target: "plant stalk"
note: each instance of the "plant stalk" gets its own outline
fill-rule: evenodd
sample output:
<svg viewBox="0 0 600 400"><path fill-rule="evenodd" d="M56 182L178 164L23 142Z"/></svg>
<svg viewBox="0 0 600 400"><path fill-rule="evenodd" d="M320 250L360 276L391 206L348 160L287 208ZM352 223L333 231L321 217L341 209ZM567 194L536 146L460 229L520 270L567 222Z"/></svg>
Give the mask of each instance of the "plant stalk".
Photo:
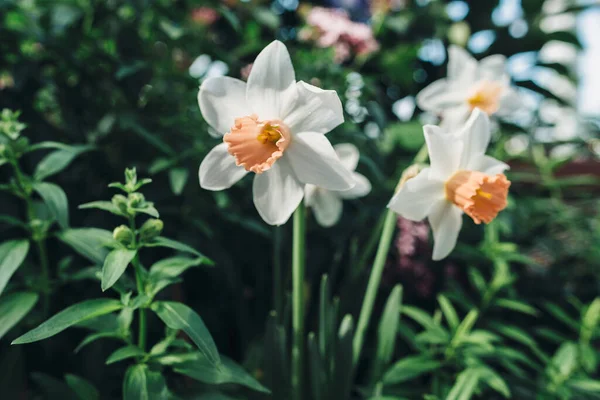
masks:
<svg viewBox="0 0 600 400"><path fill-rule="evenodd" d="M141 350L145 352L146 350L147 325L146 322L146 311L144 307L139 307L139 318L138 341L138 346ZM134 266L135 271L136 283L137 290L139 295L144 293L143 279L142 276L143 274L142 267L136 254L132 262Z"/></svg>
<svg viewBox="0 0 600 400"><path fill-rule="evenodd" d="M293 336L292 359L292 388L293 400L302 400L304 364L304 285L305 263L305 207L301 203L294 213L293 238L293 256L292 263L293 285L293 315L292 322Z"/></svg>

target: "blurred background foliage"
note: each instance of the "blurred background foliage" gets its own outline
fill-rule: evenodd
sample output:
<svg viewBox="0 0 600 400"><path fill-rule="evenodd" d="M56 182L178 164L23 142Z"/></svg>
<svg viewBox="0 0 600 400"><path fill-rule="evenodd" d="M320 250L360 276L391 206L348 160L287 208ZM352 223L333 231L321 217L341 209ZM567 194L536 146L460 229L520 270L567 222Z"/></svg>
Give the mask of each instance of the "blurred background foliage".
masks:
<svg viewBox="0 0 600 400"><path fill-rule="evenodd" d="M276 330L274 321L267 323L274 297L273 270L280 265L284 287L290 280L291 226L272 228L262 223L250 199L250 178L223 193L200 190L195 173L204 155L217 143L201 116L196 99L198 85L209 76L228 75L244 79L256 54L275 37L285 42L290 50L298 78L338 92L344 105L346 122L328 135L333 143L352 142L362 151L358 170L369 178L374 188L368 197L346 203L342 220L333 228L321 228L310 218L307 242L308 330L318 330L321 275L328 274L329 292L337 298L340 315L358 313L386 205L403 170L423 143L422 124L436 122L436 117L415 109L414 97L426 84L445 76L448 44L464 45L478 58L497 53L509 57L508 67L526 105L512 120L498 124L491 153L512 165L510 206L491 227L465 224L457 249L443 262L432 262L426 226L398 220L399 235L388 258L376 314L376 322L394 285L402 284L403 313L396 342L383 365L373 366L378 324L373 322L351 394L386 398L496 398L506 394L505 383L514 398L597 398L597 329L600 250L599 186L600 172L600 109L594 115L582 106L579 65L583 19L599 22L598 3L569 0L438 1L434 0L335 0L314 4L288 0L267 1L117 0L0 0L0 108L19 110L31 142L48 140L95 146L53 179L68 193L71 226L111 229L119 223L102 213L77 210L77 205L112 195L107 183L120 180L124 168L133 166L154 180L145 193L160 208L166 235L192 245L214 260L218 268L188 271L184 282L171 288L169 296L185 302L201 314L222 353L242 363L260 379L266 379L263 357L264 334ZM72 331L39 345L11 349L5 339L0 344L1 387L14 398L32 398L48 389L50 380L75 372L97 385L105 398L118 398L123 370L105 368L99 354L108 354L107 344L91 344L87 354L71 353L84 334ZM306 20L314 6L343 8L352 21L369 24L375 43L366 48L319 44ZM69 282L57 290L50 305L53 313L99 289L95 283ZM58 279L58 265L69 260L81 269L87 264L53 238L48 243L52 278ZM24 213L18 200L1 193L2 212L18 215ZM425 356L438 360L440 351L446 361L418 369ZM391 362L410 356L419 360L387 369ZM1 226L4 237L14 237L12 226ZM155 320L150 342L162 335ZM25 169L32 171L39 160L34 155ZM406 376L406 364L418 368L416 374ZM1 169L2 180L9 181L10 171ZM281 308L278 323L286 321Z"/></svg>

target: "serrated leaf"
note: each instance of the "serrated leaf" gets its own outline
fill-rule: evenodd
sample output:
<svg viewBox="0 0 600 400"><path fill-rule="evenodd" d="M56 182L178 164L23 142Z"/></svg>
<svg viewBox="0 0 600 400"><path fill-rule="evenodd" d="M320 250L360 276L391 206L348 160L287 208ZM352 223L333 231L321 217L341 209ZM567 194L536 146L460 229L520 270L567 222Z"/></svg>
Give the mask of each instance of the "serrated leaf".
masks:
<svg viewBox="0 0 600 400"><path fill-rule="evenodd" d="M104 262L102 270L102 280L101 285L102 291L105 291L114 285L124 272L129 264L137 254L136 250L123 249L121 248L112 251L108 254Z"/></svg>
<svg viewBox="0 0 600 400"><path fill-rule="evenodd" d="M11 277L23 262L25 259L29 250L30 245L28 240L25 239L21 240L14 240L5 242L0 245L0 295L3 292Z"/></svg>
<svg viewBox="0 0 600 400"><path fill-rule="evenodd" d="M71 326L83 321L121 309L122 305L120 301L112 299L93 299L78 303L67 308L55 315L32 330L21 336L12 342L12 344L24 344L42 340L55 335L61 332Z"/></svg>

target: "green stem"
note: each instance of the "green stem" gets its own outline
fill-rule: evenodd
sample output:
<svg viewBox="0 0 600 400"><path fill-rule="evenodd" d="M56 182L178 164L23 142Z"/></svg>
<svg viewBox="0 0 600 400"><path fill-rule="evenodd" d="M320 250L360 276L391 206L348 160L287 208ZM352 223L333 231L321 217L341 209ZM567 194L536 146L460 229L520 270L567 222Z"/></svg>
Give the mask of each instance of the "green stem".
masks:
<svg viewBox="0 0 600 400"><path fill-rule="evenodd" d="M356 365L360 356L366 331L369 323L378 289L380 284L382 274L387 256L391 243L396 224L397 216L391 209L388 209L386 214L382 232L373 266L367 287L361 310L353 343L353 364Z"/></svg>
<svg viewBox="0 0 600 400"><path fill-rule="evenodd" d="M293 319L292 323L293 335L292 362L292 391L294 400L302 400L303 379L304 365L304 281L305 259L305 207L301 203L294 214L293 239L293 261L292 265L293 283Z"/></svg>
<svg viewBox="0 0 600 400"><path fill-rule="evenodd" d="M274 227L274 238L273 261L273 305L276 312L278 321L282 321L283 315L283 286L282 273L281 258L282 227Z"/></svg>
<svg viewBox="0 0 600 400"><path fill-rule="evenodd" d="M396 224L397 216L391 209L387 209L378 247L360 313L355 336L353 342L353 366L356 367L361 353L367 328L369 324L387 256L391 243ZM426 161L428 154L426 145L423 145L415 157L412 164L420 164ZM401 180L397 190L403 185Z"/></svg>
<svg viewBox="0 0 600 400"><path fill-rule="evenodd" d="M147 334L146 315L146 311L144 307L139 307L139 318L138 341L138 347L145 352L146 348L146 338ZM137 290L140 295L144 293L143 274L142 267L140 263L137 254L132 261L135 270L136 284Z"/></svg>

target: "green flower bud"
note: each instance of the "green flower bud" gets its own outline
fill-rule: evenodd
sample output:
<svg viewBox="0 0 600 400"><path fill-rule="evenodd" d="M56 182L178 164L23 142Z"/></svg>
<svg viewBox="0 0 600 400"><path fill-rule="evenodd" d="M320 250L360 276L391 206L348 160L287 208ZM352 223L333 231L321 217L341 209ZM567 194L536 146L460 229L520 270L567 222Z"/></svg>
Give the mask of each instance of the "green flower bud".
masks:
<svg viewBox="0 0 600 400"><path fill-rule="evenodd" d="M32 239L35 241L41 240L45 238L47 234L48 229L48 225L47 222L37 219L33 219L35 220L30 221L29 225L32 233Z"/></svg>
<svg viewBox="0 0 600 400"><path fill-rule="evenodd" d="M125 169L125 181L126 185L133 187L137 182L137 174L136 169L135 167L130 169L128 168Z"/></svg>
<svg viewBox="0 0 600 400"><path fill-rule="evenodd" d="M140 235L141 241L146 242L150 241L161 234L164 226L162 220L158 219L148 219L142 226L140 230Z"/></svg>
<svg viewBox="0 0 600 400"><path fill-rule="evenodd" d="M126 246L127 246L134 242L135 236L132 230L128 227L124 225L121 225L114 229L113 234L113 238L118 241L122 244Z"/></svg>
<svg viewBox="0 0 600 400"><path fill-rule="evenodd" d="M128 203L128 199L124 196L119 194L112 196L112 202L122 213L127 214Z"/></svg>
<svg viewBox="0 0 600 400"><path fill-rule="evenodd" d="M137 193L133 193L129 194L128 203L129 206L133 208L142 208L145 202L145 198L143 194L136 192Z"/></svg>

